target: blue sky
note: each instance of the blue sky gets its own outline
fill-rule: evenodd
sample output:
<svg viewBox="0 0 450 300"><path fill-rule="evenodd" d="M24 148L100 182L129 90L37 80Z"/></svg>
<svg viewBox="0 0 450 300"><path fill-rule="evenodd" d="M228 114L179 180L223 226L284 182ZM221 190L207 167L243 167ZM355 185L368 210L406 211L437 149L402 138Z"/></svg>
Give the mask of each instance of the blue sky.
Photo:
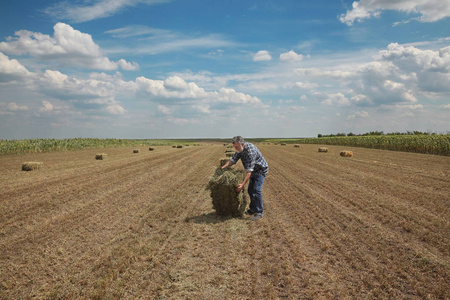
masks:
<svg viewBox="0 0 450 300"><path fill-rule="evenodd" d="M390 132L414 130L447 133L450 129L450 1L434 0L287 1L112 0L48 1L4 1L0 7L0 139L93 137L106 138L225 138L237 135L248 137L312 137L320 134L378 131Z"/></svg>

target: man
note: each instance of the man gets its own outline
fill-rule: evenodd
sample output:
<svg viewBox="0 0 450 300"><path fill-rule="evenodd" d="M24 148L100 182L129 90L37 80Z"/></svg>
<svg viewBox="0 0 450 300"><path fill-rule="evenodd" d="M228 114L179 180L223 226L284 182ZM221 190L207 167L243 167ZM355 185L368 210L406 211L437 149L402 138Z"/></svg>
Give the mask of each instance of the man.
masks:
<svg viewBox="0 0 450 300"><path fill-rule="evenodd" d="M245 142L242 136L235 136L232 140L233 146L237 152L233 156L222 168L223 169L236 164L240 158L247 173L242 183L236 188L236 192L240 192L244 187L247 182L249 182L248 191L250 198L250 207L246 212L247 215L252 215L252 221L260 220L263 216L263 209L262 186L269 169L268 164L257 147L249 142Z"/></svg>

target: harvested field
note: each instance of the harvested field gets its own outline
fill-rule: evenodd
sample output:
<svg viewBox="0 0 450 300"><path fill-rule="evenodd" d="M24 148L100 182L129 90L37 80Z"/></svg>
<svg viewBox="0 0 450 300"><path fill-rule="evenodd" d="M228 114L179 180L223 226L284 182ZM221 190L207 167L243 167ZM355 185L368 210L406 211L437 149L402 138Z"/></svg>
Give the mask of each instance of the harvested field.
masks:
<svg viewBox="0 0 450 300"><path fill-rule="evenodd" d="M263 188L265 210L264 219L254 222L246 218L217 217L212 208L210 194L206 186L225 150L221 144L209 147L188 147L182 151L171 151L171 146L162 146L156 151L133 155L132 148L107 149L108 159L103 161L92 160L97 150L0 156L0 299L38 298L75 298L264 299L355 299L380 298L403 299L450 299L450 157L347 147L356 155L351 159L341 159L342 146L328 146L328 155L317 152L317 145L304 145L300 148L259 145L260 149L271 167ZM24 160L44 162L45 167L37 172L22 172L19 167Z"/></svg>

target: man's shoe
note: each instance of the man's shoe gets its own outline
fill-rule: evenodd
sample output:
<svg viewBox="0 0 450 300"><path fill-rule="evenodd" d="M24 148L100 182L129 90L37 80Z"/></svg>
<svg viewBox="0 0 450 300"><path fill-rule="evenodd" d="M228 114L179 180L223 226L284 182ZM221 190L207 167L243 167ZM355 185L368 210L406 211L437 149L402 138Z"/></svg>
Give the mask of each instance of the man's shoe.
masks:
<svg viewBox="0 0 450 300"><path fill-rule="evenodd" d="M250 209L249 209L244 213L247 215L253 215L256 213L254 212Z"/></svg>
<svg viewBox="0 0 450 300"><path fill-rule="evenodd" d="M260 219L264 216L263 215L262 213L257 213L253 215L251 219L253 221L255 221Z"/></svg>

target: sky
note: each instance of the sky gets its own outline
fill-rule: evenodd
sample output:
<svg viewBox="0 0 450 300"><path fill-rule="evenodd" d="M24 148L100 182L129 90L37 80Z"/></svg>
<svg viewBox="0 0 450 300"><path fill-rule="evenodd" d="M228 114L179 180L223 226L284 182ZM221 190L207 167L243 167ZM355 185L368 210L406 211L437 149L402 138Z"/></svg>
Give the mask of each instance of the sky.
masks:
<svg viewBox="0 0 450 300"><path fill-rule="evenodd" d="M0 139L61 138L228 138L238 135L250 138L279 138L314 137L319 134L422 131L440 133L450 133L450 0L314 0L237 0L221 1L199 0L99 0L55 1L17 0L0 3Z"/></svg>

